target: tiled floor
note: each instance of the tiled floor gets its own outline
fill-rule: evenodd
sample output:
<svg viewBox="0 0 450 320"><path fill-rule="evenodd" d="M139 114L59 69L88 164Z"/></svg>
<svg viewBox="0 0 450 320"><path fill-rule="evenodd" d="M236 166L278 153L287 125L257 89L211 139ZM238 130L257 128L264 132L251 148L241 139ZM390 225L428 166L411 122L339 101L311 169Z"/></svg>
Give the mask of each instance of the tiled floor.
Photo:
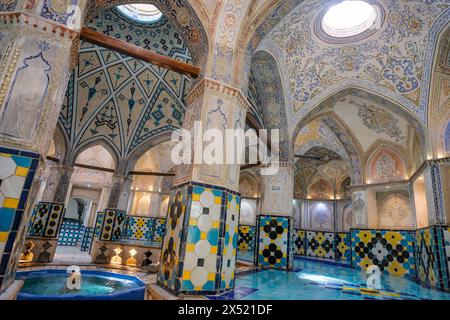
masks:
<svg viewBox="0 0 450 320"><path fill-rule="evenodd" d="M57 263L65 264L63 263L85 264L89 264L91 260L91 257L88 252L80 250L80 247L70 246L58 246L52 263L59 264Z"/></svg>
<svg viewBox="0 0 450 320"><path fill-rule="evenodd" d="M312 261L305 259L296 259L294 271L289 272L270 269L257 269L237 274L236 279L235 290L218 296L208 296L209 299L224 300L234 299L245 300L271 300L275 299L292 300L411 300L427 299L432 300L450 300L450 293L447 293L425 288L409 279L382 274L381 281L381 288L377 290L369 289L366 284L368 275L364 272L350 268L317 261Z"/></svg>

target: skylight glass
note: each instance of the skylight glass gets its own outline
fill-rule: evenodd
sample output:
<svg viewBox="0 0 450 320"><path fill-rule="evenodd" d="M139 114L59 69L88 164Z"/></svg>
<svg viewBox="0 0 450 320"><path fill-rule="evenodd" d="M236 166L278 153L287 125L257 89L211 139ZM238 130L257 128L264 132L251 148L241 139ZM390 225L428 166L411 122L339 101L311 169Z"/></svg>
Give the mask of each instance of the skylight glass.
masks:
<svg viewBox="0 0 450 320"><path fill-rule="evenodd" d="M127 5L121 5L116 8L126 16L136 21L149 23L158 21L162 17L162 13L156 6L149 4L131 4Z"/></svg>
<svg viewBox="0 0 450 320"><path fill-rule="evenodd" d="M361 33L369 29L374 27L378 17L378 12L374 6L365 1L349 0L345 0L331 7L324 16L322 22L322 29L331 36L336 37L350 37Z"/></svg>

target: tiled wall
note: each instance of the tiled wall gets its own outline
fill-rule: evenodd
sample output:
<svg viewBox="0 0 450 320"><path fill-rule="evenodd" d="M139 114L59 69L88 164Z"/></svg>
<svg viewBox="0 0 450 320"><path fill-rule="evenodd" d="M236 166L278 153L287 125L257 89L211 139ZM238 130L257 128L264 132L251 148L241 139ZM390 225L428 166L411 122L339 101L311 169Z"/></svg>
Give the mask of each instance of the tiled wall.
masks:
<svg viewBox="0 0 450 320"><path fill-rule="evenodd" d="M295 230L293 242L294 250L294 255L304 255L312 257L334 259L342 261L351 261L351 248L350 233L339 233L316 231L298 229Z"/></svg>
<svg viewBox="0 0 450 320"><path fill-rule="evenodd" d="M130 240L162 242L165 232L165 219L163 218L148 217L134 216L128 216L127 220L126 233L126 238Z"/></svg>
<svg viewBox="0 0 450 320"><path fill-rule="evenodd" d="M238 249L242 251L253 251L255 248L255 237L256 229L254 226L244 225L239 225L238 236Z"/></svg>
<svg viewBox="0 0 450 320"><path fill-rule="evenodd" d="M420 283L426 286L448 291L450 287L449 280L449 266L448 266L450 255L450 234L448 226L435 226L417 230L415 234L416 244L415 249L415 255L417 272L417 276Z"/></svg>
<svg viewBox="0 0 450 320"><path fill-rule="evenodd" d="M23 249L15 244L16 237L23 228L22 220L28 197L35 173L39 160L39 155L34 153L0 147L0 291L10 284L15 275L16 264Z"/></svg>
<svg viewBox="0 0 450 320"><path fill-rule="evenodd" d="M58 203L40 202L33 211L30 223L29 230L29 236L36 236L52 238L57 238L61 222L64 215L64 205Z"/></svg>
<svg viewBox="0 0 450 320"><path fill-rule="evenodd" d="M416 276L416 270L414 252L415 232L411 231L389 230L375 230L369 229L365 230L359 229L351 229L351 236L352 258L352 266L357 269L366 270L371 265L378 265L381 271L397 276L405 276L413 278Z"/></svg>
<svg viewBox="0 0 450 320"><path fill-rule="evenodd" d="M63 220L59 234L58 241L58 245L63 246L77 246L82 240L85 229L85 227L79 222L71 220Z"/></svg>
<svg viewBox="0 0 450 320"><path fill-rule="evenodd" d="M292 262L292 257L293 251L291 247L292 235L291 237L292 223L292 218L283 216L272 216L268 215L264 216L259 215L257 223L258 227L258 243L257 256L258 266L282 269L290 269Z"/></svg>
<svg viewBox="0 0 450 320"><path fill-rule="evenodd" d="M306 231L306 256L334 259L335 257L335 246L334 233L330 232L310 231Z"/></svg>
<svg viewBox="0 0 450 320"><path fill-rule="evenodd" d="M120 240L123 236L125 232L126 222L126 212L118 210L110 209L105 209L104 211L102 227L101 228L99 239L103 241L116 241Z"/></svg>

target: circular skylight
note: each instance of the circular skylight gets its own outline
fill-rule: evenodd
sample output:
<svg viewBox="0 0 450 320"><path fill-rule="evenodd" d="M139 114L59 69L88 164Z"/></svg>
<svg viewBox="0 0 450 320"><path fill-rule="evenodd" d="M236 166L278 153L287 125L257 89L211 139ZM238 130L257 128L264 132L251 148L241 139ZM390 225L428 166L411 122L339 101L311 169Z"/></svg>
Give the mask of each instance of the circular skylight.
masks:
<svg viewBox="0 0 450 320"><path fill-rule="evenodd" d="M351 37L359 34L369 29L374 28L379 16L378 11L376 6L372 5L365 1L353 0L345 0L329 8L322 20L322 28L324 32L333 37Z"/></svg>
<svg viewBox="0 0 450 320"><path fill-rule="evenodd" d="M117 9L126 16L132 19L140 22L144 22L148 23L155 22L161 19L162 15L161 11L155 6L150 4L131 4L125 5L117 6Z"/></svg>

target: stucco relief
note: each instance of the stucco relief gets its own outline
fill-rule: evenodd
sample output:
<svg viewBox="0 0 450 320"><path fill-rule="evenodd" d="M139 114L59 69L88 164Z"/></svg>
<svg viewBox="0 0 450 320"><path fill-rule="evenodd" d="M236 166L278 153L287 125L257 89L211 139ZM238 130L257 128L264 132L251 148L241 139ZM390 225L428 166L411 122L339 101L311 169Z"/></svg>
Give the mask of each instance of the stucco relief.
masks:
<svg viewBox="0 0 450 320"><path fill-rule="evenodd" d="M408 195L406 193L394 192L396 193L384 194L379 194L377 199L379 220L381 228L406 228L413 227L412 222L412 216L411 212L412 204L409 199Z"/></svg>
<svg viewBox="0 0 450 320"><path fill-rule="evenodd" d="M354 192L352 196L352 209L353 216L352 223L352 227L357 228L364 228L368 227L368 217L367 196L367 192L363 191Z"/></svg>
<svg viewBox="0 0 450 320"><path fill-rule="evenodd" d="M325 231L333 231L333 202L319 202L311 201L308 206L310 226L310 230Z"/></svg>

